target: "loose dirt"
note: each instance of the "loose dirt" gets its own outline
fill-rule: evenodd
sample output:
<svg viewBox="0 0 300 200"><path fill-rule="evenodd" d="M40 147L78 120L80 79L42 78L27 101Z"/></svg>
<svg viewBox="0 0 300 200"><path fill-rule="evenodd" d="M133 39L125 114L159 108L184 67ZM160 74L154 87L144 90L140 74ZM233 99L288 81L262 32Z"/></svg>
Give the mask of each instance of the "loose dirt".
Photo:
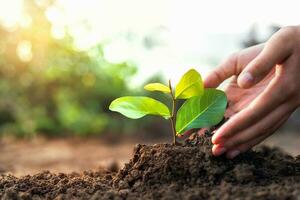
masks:
<svg viewBox="0 0 300 200"><path fill-rule="evenodd" d="M0 195L2 199L173 199L255 199L300 199L300 156L293 157L275 148L260 147L256 152L252 151L243 154L232 160L228 160L223 157L213 157L211 153L211 144L209 136L197 136L192 140L188 140L183 146L175 146L168 144L146 145L137 145L134 150L134 154L130 162L117 172L102 170L91 172L64 174L56 174L45 172L30 176L24 176L20 178L9 175L2 175L0 179Z"/></svg>

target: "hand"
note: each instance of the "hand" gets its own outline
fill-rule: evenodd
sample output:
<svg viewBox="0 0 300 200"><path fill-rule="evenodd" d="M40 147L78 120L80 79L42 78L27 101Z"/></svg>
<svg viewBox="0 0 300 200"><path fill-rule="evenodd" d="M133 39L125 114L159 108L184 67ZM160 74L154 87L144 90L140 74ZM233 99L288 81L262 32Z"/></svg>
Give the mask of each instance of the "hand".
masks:
<svg viewBox="0 0 300 200"><path fill-rule="evenodd" d="M282 29L273 35L266 44L258 45L241 51L241 52L234 54L227 60L207 76L204 82L205 87L215 88L225 80L233 76L233 79L225 91L228 97L229 105L226 115L231 118L218 129L212 137L212 141L214 145L212 150L214 155L218 156L225 153L228 158L233 158L239 154L248 150L265 139L277 130L289 117L292 113L300 104L300 27L287 27Z"/></svg>

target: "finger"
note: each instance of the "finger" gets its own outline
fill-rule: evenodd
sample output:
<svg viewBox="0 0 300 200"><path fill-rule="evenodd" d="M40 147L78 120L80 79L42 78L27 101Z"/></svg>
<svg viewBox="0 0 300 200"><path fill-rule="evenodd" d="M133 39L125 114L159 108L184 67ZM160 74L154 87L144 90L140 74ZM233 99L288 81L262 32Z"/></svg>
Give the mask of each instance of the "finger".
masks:
<svg viewBox="0 0 300 200"><path fill-rule="evenodd" d="M260 120L264 117L283 102L288 97L282 94L283 89L276 84L276 80L274 78L267 87L255 100L251 102L249 106L248 106L232 117L222 126L218 129L212 138L212 141L215 145L225 141L226 139L231 137L237 133L250 126ZM268 99L268 101L265 100Z"/></svg>
<svg viewBox="0 0 300 200"><path fill-rule="evenodd" d="M246 143L258 137L263 134L267 133L275 129L272 128L279 123L282 119L283 116L285 116L291 112L292 112L293 108L288 104L283 104L278 108L274 111L272 112L266 117L261 120L257 123L250 127L240 132L234 136L230 138L223 144L222 145L227 149L235 148L241 144Z"/></svg>
<svg viewBox="0 0 300 200"><path fill-rule="evenodd" d="M287 42L288 38L282 34L282 31L279 31L271 37L271 38L266 44L261 53L249 63L238 77L238 85L242 88L248 88L254 85L263 79L271 70L276 64L280 64L291 55L292 51L292 46Z"/></svg>
<svg viewBox="0 0 300 200"><path fill-rule="evenodd" d="M260 53L262 49L263 45L264 44L260 44L243 50L240 52L232 55L220 65L206 76L204 80L204 86L207 88L215 88L219 86L223 81L229 78L234 75L238 75L246 65Z"/></svg>
<svg viewBox="0 0 300 200"><path fill-rule="evenodd" d="M232 159L241 153L245 152L249 150L255 146L260 143L268 137L274 132L288 119L290 115L288 115L281 119L281 121L277 124L275 125L270 132L266 133L265 134L246 143L240 145L235 149L230 150L226 153L226 157L230 159Z"/></svg>
<svg viewBox="0 0 300 200"><path fill-rule="evenodd" d="M244 152L251 148L255 145L262 141L266 138L276 130L289 118L290 114L291 113L287 113L283 118L282 117L278 123L274 123L272 127L269 131L265 132L264 133L264 134L254 138L251 140L239 145L236 148L232 147L226 147L226 145L221 144L213 145L212 151L215 156L217 156L221 155L227 151L227 153L226 153L228 158L232 158L236 156L240 153Z"/></svg>
<svg viewBox="0 0 300 200"><path fill-rule="evenodd" d="M219 156L223 154L227 151L227 149L221 145L213 145L212 150L213 155L215 156Z"/></svg>

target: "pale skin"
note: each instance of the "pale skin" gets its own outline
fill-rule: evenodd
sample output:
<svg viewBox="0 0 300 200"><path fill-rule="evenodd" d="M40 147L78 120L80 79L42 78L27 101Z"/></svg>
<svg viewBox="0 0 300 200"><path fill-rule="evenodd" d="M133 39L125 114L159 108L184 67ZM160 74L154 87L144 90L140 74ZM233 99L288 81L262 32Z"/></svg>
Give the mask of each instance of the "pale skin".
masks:
<svg viewBox="0 0 300 200"><path fill-rule="evenodd" d="M225 91L228 97L229 105L226 115L231 118L217 130L215 132L212 138L213 147L212 151L215 156L225 154L230 159L250 149L264 140L278 129L300 105L300 26L284 27L274 34L266 43L248 48L232 55L208 75L204 81L205 87L210 88L216 88L226 79L233 77Z"/></svg>

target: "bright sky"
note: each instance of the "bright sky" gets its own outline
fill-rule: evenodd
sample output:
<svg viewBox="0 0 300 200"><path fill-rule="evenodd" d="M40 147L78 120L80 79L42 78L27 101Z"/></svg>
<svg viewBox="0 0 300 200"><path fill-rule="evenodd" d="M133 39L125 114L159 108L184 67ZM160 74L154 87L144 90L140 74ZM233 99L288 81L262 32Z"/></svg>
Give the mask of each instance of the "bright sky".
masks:
<svg viewBox="0 0 300 200"><path fill-rule="evenodd" d="M176 80L182 72L189 68L194 67L204 74L228 55L240 48L240 43L244 38L253 24L258 25L262 38L267 32L267 26L273 24L285 26L299 24L300 18L299 8L300 4L298 0L272 1L250 0L252 1L230 0L223 1L217 0L150 0L64 0L57 0L57 5L49 9L46 14L53 24L53 36L58 38L64 36L64 27L68 26L76 41L78 48L85 49L99 42L106 42L105 53L106 58L113 62L129 60L137 64L140 70L139 75L135 81L139 82L157 72L165 74ZM0 20L8 27L13 27L17 22L25 26L30 23L30 17L21 15L22 0L0 0ZM150 48L144 48L148 41L152 41L155 45ZM39 4L44 0L37 0Z"/></svg>

